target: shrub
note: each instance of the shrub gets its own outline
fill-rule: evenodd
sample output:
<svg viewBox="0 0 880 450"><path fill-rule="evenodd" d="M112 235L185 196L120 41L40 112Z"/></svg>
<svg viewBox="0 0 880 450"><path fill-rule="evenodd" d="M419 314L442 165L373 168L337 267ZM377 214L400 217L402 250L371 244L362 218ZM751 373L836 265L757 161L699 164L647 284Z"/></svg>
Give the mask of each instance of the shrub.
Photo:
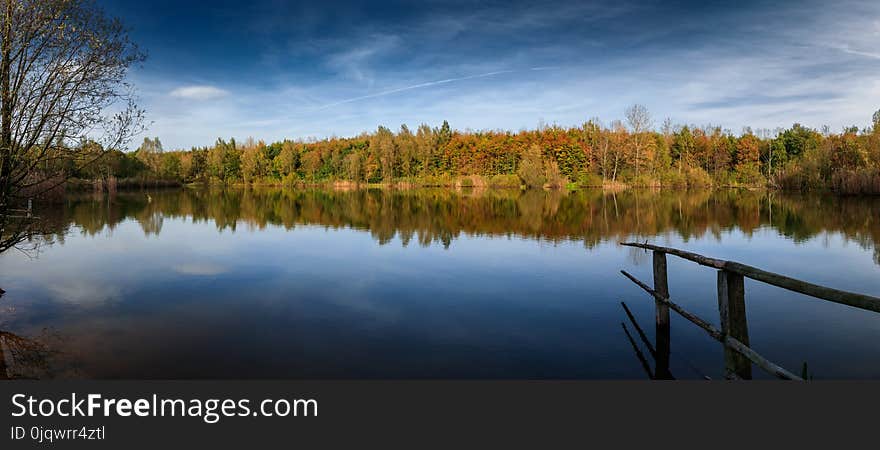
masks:
<svg viewBox="0 0 880 450"><path fill-rule="evenodd" d="M555 189L562 188L569 184L569 180L565 176L561 175L557 162L554 160L544 162L544 177L548 186Z"/></svg>
<svg viewBox="0 0 880 450"><path fill-rule="evenodd" d="M421 178L419 184L425 187L450 187L455 185L455 180L448 174L441 175L432 175L426 176Z"/></svg>
<svg viewBox="0 0 880 450"><path fill-rule="evenodd" d="M581 187L602 187L604 183L602 177L596 174L588 172L583 172L578 175L577 180L577 185Z"/></svg>
<svg viewBox="0 0 880 450"><path fill-rule="evenodd" d="M532 145L522 156L517 173L527 187L542 187L546 181L542 157L542 153L540 147L536 145Z"/></svg>
<svg viewBox="0 0 880 450"><path fill-rule="evenodd" d="M505 175L496 175L492 176L489 180L489 186L497 188L518 188L521 186L521 182L520 178L516 175L510 174Z"/></svg>
<svg viewBox="0 0 880 450"><path fill-rule="evenodd" d="M631 185L637 187L656 187L660 185L659 181L658 181L649 175L645 174L641 174L631 180Z"/></svg>
<svg viewBox="0 0 880 450"><path fill-rule="evenodd" d="M785 189L799 190L816 189L828 189L831 182L830 162L830 158L827 151L823 148L817 148L805 152L800 160L792 161L788 162L783 169L777 176L777 182Z"/></svg>
<svg viewBox="0 0 880 450"><path fill-rule="evenodd" d="M692 167L685 170L686 185L690 187L709 187L713 185L712 178L704 169Z"/></svg>
<svg viewBox="0 0 880 450"><path fill-rule="evenodd" d="M839 193L846 194L876 194L880 193L880 171L869 169L855 169L853 170L841 170L835 173L832 177L832 188Z"/></svg>
<svg viewBox="0 0 880 450"><path fill-rule="evenodd" d="M750 163L748 164L742 164L737 166L735 174L737 182L742 185L754 187L766 185L766 180L755 163Z"/></svg>
<svg viewBox="0 0 880 450"><path fill-rule="evenodd" d="M662 174L660 178L661 184L662 186L667 187L682 188L687 187L687 179L684 174L674 170L670 170Z"/></svg>
<svg viewBox="0 0 880 450"><path fill-rule="evenodd" d="M736 185L736 181L727 171L723 171L711 174L713 185L718 186L730 187Z"/></svg>

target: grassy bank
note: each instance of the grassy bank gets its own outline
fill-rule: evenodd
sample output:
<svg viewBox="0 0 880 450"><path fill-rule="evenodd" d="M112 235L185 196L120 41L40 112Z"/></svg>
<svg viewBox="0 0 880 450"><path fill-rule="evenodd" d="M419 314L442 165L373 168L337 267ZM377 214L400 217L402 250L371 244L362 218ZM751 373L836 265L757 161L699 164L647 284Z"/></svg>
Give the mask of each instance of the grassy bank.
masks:
<svg viewBox="0 0 880 450"><path fill-rule="evenodd" d="M606 179L594 174L583 174L574 180L561 176L544 176L528 181L517 174L485 176L477 175L458 176L446 175L415 177L399 177L392 181L368 182L358 182L342 179L309 180L296 177L286 177L282 180L274 177L264 177L245 182L238 180L226 182L216 179L201 180L185 183L175 179L164 179L145 177L118 178L112 177L94 180L78 179L69 180L63 187L67 190L78 192L108 192L188 186L266 186L304 188L325 188L339 190L370 188L395 189L434 188L463 189L469 188L516 189L536 188L573 190L588 189L622 190L631 188L676 189L728 188L765 189L802 192L814 191L834 193L844 195L880 195L880 171L868 169L842 171L838 170L830 174L807 170L791 164L770 182L762 176L745 179L734 177L713 177L700 168L688 168L668 171L658 176L642 175L638 177L622 177L618 179Z"/></svg>

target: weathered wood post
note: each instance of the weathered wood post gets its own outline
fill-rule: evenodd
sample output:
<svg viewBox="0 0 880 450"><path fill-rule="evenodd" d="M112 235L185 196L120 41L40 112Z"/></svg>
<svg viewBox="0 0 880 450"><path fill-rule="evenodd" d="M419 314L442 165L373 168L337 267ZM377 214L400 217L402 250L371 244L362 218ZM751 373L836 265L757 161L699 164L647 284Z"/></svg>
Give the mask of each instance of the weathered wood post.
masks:
<svg viewBox="0 0 880 450"><path fill-rule="evenodd" d="M743 275L719 269L717 286L718 290L718 301L722 334L731 336L746 346L750 345L749 340L744 295L744 280ZM751 362L744 356L725 345L724 349L725 359L725 369L728 376L735 375L742 379L752 379Z"/></svg>
<svg viewBox="0 0 880 450"><path fill-rule="evenodd" d="M655 298L656 348L655 362L656 360L655 377L658 379L672 379L669 367L670 345L670 318L669 307ZM653 276L654 290L660 295L669 299L666 253L658 251L653 251Z"/></svg>

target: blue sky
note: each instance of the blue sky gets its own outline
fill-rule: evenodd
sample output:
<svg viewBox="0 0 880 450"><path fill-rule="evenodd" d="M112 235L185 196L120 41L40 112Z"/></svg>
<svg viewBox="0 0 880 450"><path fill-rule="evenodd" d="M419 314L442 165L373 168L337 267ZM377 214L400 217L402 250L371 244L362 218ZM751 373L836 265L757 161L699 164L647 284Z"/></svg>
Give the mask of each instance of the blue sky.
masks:
<svg viewBox="0 0 880 450"><path fill-rule="evenodd" d="M130 74L151 123L147 135L160 137L166 149L211 144L218 137L277 139L357 135L383 124L395 129L401 125L438 124L446 118L455 129L520 129L545 124L577 125L596 115L607 123L622 116L628 104L645 103L659 125L666 116L679 123L719 125L738 132L743 126L771 129L799 122L812 127L866 125L880 104L880 2L874 0L820 1L670 2L648 1L425 1L358 2L354 1L290 2L271 0L193 2L162 0L98 0L108 13L122 19L131 29L132 38L148 53L148 60Z"/></svg>

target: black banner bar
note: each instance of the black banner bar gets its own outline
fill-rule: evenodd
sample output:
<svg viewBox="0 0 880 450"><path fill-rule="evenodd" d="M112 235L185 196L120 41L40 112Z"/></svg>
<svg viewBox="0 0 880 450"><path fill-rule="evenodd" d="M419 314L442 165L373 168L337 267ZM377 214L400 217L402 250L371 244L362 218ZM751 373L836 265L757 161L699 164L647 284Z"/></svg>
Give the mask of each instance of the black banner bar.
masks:
<svg viewBox="0 0 880 450"><path fill-rule="evenodd" d="M778 443L790 446L856 442L861 437L871 439L877 416L873 413L880 388L875 382L826 382L791 384L779 382L727 383L677 382L513 381L13 381L0 383L3 408L2 448L273 448L277 446L315 448L367 447L398 448L625 448L649 445L676 448L710 448L720 443L748 445ZM186 416L181 415L180 401L187 406ZM94 406L89 418L89 400Z"/></svg>

